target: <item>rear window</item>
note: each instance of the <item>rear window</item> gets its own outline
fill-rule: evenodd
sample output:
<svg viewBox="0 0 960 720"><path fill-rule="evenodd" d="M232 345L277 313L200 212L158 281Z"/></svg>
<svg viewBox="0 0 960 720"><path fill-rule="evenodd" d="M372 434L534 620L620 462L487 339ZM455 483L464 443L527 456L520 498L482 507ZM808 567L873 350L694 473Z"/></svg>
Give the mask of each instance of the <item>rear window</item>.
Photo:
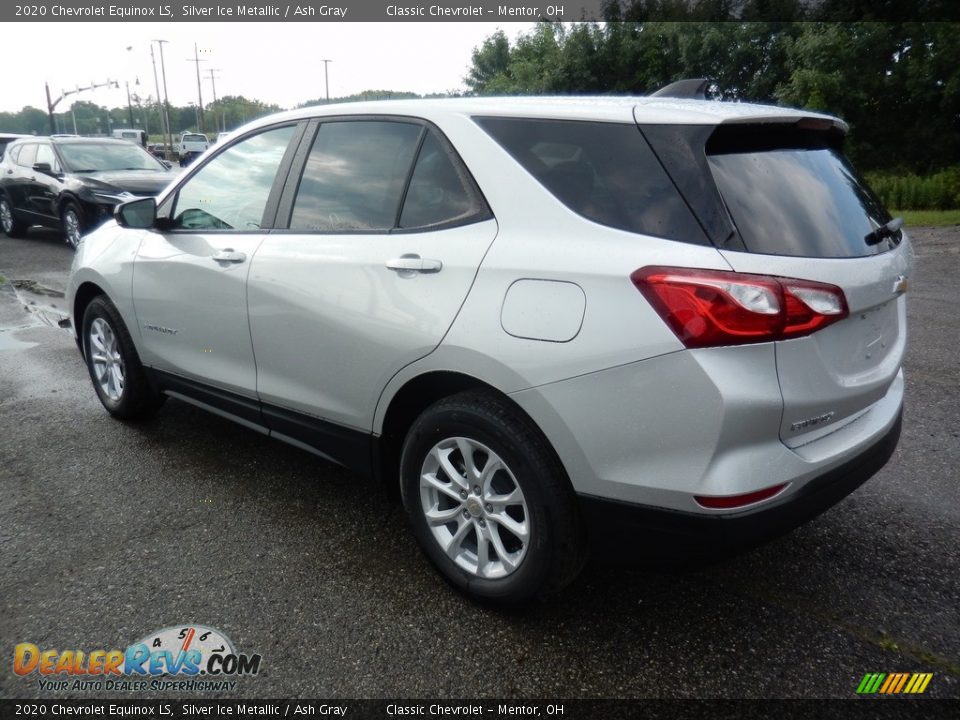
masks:
<svg viewBox="0 0 960 720"><path fill-rule="evenodd" d="M572 211L595 222L631 232L708 245L706 236L636 126L616 123L481 117L475 121L551 193Z"/></svg>
<svg viewBox="0 0 960 720"><path fill-rule="evenodd" d="M870 247L864 237L892 218L837 148L822 146L764 148L756 151L712 152L708 143L707 156L709 167L747 251L755 253L807 257L840 258L874 255L890 248L888 241Z"/></svg>

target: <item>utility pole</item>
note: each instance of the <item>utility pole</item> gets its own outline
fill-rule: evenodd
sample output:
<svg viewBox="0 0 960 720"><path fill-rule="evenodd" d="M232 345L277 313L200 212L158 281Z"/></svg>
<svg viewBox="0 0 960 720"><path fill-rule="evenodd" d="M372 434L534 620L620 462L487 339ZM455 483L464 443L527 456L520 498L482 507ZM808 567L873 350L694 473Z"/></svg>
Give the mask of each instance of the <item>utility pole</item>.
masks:
<svg viewBox="0 0 960 720"><path fill-rule="evenodd" d="M161 106L161 98L155 60L153 45L151 41L150 48L150 52L155 82L156 95L157 103L156 103L158 111L161 128L161 134L163 138L163 143L167 143L167 138L168 132Z"/></svg>
<svg viewBox="0 0 960 720"><path fill-rule="evenodd" d="M329 89L328 64L333 61L328 59L323 59L325 74L325 87L326 101L329 102L330 98Z"/></svg>
<svg viewBox="0 0 960 720"><path fill-rule="evenodd" d="M204 131L203 122L203 106L201 84L201 80L199 68L199 63L207 61L199 59L197 46L196 42L194 46L195 52L193 59L187 58L187 61L195 63L196 71L198 96L197 117L198 132L202 133Z"/></svg>
<svg viewBox="0 0 960 720"><path fill-rule="evenodd" d="M215 81L216 77L214 73L219 71L219 69L213 68L208 68L209 78L212 88L213 100L213 104L217 106L218 100L216 90ZM215 129L218 124L215 109L214 112L214 119ZM221 130L225 130L225 125L219 124L221 126Z"/></svg>
<svg viewBox="0 0 960 720"><path fill-rule="evenodd" d="M169 118L169 104L165 71L165 66L163 48L163 44L170 42L162 39L152 40L159 45L161 61L161 73L163 81L164 105L164 115L166 126L167 137L165 141L172 154L173 146L172 129ZM168 157L167 159L173 159Z"/></svg>

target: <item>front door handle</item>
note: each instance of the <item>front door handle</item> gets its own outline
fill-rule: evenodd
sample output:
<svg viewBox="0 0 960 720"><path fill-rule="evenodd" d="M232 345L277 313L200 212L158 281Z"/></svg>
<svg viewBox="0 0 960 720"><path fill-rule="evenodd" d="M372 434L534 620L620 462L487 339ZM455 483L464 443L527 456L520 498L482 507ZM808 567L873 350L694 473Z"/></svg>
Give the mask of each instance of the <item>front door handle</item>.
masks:
<svg viewBox="0 0 960 720"><path fill-rule="evenodd" d="M219 263L241 263L246 260L246 256L243 252L238 252L231 248L224 248L211 257L211 259Z"/></svg>
<svg viewBox="0 0 960 720"><path fill-rule="evenodd" d="M391 270L398 271L401 275L417 273L437 273L442 269L443 265L440 260L422 258L417 254L405 254L398 258L393 259L386 261L386 267Z"/></svg>

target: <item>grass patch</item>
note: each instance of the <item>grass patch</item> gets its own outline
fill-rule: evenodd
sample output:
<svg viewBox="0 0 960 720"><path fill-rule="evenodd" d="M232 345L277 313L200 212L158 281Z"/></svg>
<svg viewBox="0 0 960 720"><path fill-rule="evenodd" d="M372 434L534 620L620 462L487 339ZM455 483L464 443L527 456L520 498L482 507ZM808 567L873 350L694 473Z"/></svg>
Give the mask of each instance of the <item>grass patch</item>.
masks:
<svg viewBox="0 0 960 720"><path fill-rule="evenodd" d="M903 217L906 226L941 226L960 225L960 209L953 210L891 210L891 215L895 217Z"/></svg>

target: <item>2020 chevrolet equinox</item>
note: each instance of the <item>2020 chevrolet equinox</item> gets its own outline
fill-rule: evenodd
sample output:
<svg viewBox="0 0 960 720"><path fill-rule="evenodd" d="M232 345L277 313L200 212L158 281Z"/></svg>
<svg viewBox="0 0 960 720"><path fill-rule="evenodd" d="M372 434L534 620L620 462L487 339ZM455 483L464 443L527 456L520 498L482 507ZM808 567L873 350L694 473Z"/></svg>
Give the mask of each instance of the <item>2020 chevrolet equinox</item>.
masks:
<svg viewBox="0 0 960 720"><path fill-rule="evenodd" d="M123 204L112 221L82 239L67 291L73 326L96 392L106 409L121 420L149 417L172 395L399 488L414 535L444 578L474 597L510 604L558 591L580 571L588 552L635 556L743 546L788 530L835 503L884 466L899 437L904 382L905 292L913 261L909 241L841 153L846 126L834 117L785 108L662 97L462 99L382 102L305 108L257 120L207 152L160 195Z"/></svg>

